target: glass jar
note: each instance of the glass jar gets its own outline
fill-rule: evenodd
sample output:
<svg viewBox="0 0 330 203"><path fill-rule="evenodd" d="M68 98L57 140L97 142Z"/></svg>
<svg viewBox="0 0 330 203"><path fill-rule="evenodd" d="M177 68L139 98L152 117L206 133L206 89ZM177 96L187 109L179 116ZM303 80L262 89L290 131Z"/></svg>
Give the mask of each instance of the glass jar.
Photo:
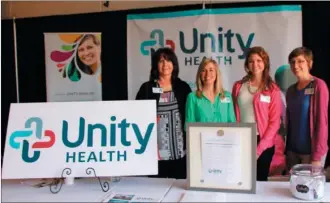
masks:
<svg viewBox="0 0 330 203"><path fill-rule="evenodd" d="M290 189L293 196L299 199L306 200L319 200L323 198L324 194L326 178L324 169L320 166L316 166L309 164L299 164L292 167L292 168L290 172Z"/></svg>

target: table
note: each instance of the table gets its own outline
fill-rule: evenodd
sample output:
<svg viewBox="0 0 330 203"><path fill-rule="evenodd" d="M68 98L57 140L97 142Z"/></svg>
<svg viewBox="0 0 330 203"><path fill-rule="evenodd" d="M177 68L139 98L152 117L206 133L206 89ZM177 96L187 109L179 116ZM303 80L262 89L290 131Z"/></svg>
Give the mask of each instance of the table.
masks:
<svg viewBox="0 0 330 203"><path fill-rule="evenodd" d="M111 184L108 192L103 192L97 178L86 178L76 179L73 185L69 185L63 184L60 192L56 194L51 193L49 186L38 188L31 186L35 184L40 180L2 180L2 202L101 202L111 193L117 193L144 194L149 195L160 201L164 198L165 194L169 191L172 185L176 181L174 179L150 178L142 177L124 177L118 182L109 182L109 178L101 178L102 183L106 181Z"/></svg>
<svg viewBox="0 0 330 203"><path fill-rule="evenodd" d="M63 184L62 190L57 194L52 194L49 189L49 187L35 188L29 185L28 181L12 180L2 180L2 202L99 202L108 194L101 190L98 180L93 178L84 178L82 179L75 180L74 185L67 185ZM292 196L289 190L289 182L257 182L257 194L249 194L225 193L226 201L231 202L303 202ZM122 189L115 186L128 184L131 180L132 185L124 188L131 188L129 192L136 192L135 188L142 188L149 187L153 190L153 194L158 193L155 189L157 184L159 188L159 194L167 193L161 202L178 202L186 191L186 180L175 180L172 182L166 179L148 178L125 177L125 184L113 183L110 182L110 188L109 192L114 191L123 191ZM325 197L320 202L330 202L330 183L327 181L325 191ZM137 187L132 187L133 183Z"/></svg>
<svg viewBox="0 0 330 203"><path fill-rule="evenodd" d="M257 182L256 194L251 194L229 193L225 193L226 201L231 202L303 202L295 198L291 195L289 188L290 182L279 182L275 181L273 182L267 181L269 182ZM167 194L163 200L163 202L178 202L186 190L186 180L176 180L172 186L171 189ZM326 182L325 195L323 199L319 201L314 202L330 202L330 183ZM313 202L312 200L307 202Z"/></svg>
<svg viewBox="0 0 330 203"><path fill-rule="evenodd" d="M60 192L56 194L50 192L49 186L37 188L30 186L37 181L34 180L23 180L25 181L17 180L2 180L2 189L1 193L2 197L2 202L95 202L99 199L105 195L101 188L97 179L87 178L75 180L74 185L65 185L64 183ZM110 190L114 185L116 183L110 183Z"/></svg>

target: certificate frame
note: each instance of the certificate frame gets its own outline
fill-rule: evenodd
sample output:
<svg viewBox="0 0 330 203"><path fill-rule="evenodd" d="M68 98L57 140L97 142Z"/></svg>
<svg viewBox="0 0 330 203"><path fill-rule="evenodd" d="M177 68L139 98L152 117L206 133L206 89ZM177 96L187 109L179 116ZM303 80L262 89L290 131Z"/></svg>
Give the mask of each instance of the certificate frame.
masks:
<svg viewBox="0 0 330 203"><path fill-rule="evenodd" d="M193 123L187 123L186 129L187 141L187 186L187 190L209 191L239 193L256 194L256 155L257 142L256 127L256 123L204 123L197 122ZM241 164L240 176L242 180L238 184L218 183L208 183L204 181L202 169L203 165L202 160L201 133L204 132L218 132L222 132L226 131L235 132L240 136L240 158Z"/></svg>

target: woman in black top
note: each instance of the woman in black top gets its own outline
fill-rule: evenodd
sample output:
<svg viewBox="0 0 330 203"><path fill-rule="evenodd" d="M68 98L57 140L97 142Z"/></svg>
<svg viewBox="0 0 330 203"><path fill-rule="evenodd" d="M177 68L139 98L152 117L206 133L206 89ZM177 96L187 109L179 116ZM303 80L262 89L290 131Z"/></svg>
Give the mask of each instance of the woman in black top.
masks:
<svg viewBox="0 0 330 203"><path fill-rule="evenodd" d="M148 99L146 100L154 99L156 100L157 108L158 155L159 159L158 166L159 170L158 175L152 177L184 179L186 178L186 136L184 131L185 115L185 107L187 96L191 91L190 86L178 77L179 71L179 66L177 57L171 48L159 48L152 56L152 64L149 81L142 84L136 96L137 101L138 100Z"/></svg>

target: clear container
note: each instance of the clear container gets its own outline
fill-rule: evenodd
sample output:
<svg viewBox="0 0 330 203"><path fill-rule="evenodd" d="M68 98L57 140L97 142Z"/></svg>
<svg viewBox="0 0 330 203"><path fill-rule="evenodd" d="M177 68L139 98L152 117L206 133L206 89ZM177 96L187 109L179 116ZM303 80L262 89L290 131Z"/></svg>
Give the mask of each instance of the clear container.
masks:
<svg viewBox="0 0 330 203"><path fill-rule="evenodd" d="M319 200L323 198L324 197L325 187L326 178L324 169L320 166L316 166L309 164L300 164L293 166L290 172L290 189L293 196L299 199L306 200Z"/></svg>

